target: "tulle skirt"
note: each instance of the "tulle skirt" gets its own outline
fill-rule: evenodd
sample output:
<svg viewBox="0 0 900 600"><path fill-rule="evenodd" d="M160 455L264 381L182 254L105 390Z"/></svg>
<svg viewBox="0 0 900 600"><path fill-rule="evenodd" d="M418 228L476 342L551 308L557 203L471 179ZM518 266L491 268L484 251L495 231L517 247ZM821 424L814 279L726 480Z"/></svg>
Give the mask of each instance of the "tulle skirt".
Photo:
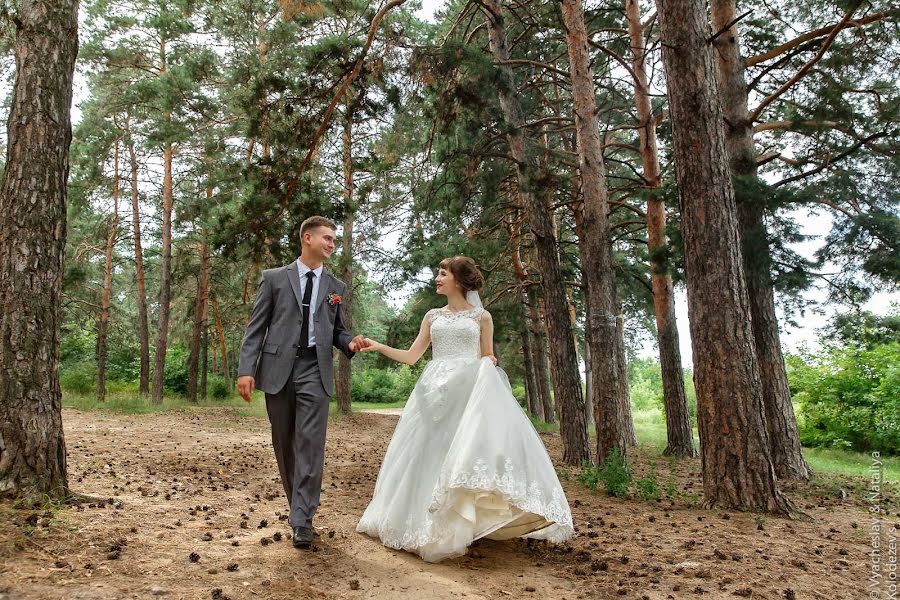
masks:
<svg viewBox="0 0 900 600"><path fill-rule="evenodd" d="M544 444L512 394L506 375L487 358L434 359L427 365L410 396L386 452L371 501L358 524L357 531L379 538L385 546L411 551L430 563L462 555L473 541L480 538L507 539L521 536L562 542L574 533L570 509Z"/></svg>

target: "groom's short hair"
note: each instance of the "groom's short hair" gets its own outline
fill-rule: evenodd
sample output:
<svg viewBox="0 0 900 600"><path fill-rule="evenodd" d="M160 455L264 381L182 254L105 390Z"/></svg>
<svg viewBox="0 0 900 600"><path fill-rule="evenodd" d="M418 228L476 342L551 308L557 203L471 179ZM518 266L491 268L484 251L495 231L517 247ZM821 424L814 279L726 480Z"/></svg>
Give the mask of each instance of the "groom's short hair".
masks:
<svg viewBox="0 0 900 600"><path fill-rule="evenodd" d="M325 217L315 215L306 219L301 223L300 232L301 241L302 243L303 236L308 230L323 226L328 227L334 231L338 230L336 224L331 220Z"/></svg>

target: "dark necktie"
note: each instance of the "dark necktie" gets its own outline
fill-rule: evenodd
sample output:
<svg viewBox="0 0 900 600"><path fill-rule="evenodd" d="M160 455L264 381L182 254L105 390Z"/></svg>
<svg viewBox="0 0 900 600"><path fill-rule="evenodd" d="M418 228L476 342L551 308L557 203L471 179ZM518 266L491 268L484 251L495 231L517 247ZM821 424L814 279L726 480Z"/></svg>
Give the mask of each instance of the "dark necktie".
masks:
<svg viewBox="0 0 900 600"><path fill-rule="evenodd" d="M308 348L309 343L309 325L311 306L311 300L313 285L313 278L315 274L312 270L306 273L307 280L302 301L302 319L300 340L298 345L302 349Z"/></svg>

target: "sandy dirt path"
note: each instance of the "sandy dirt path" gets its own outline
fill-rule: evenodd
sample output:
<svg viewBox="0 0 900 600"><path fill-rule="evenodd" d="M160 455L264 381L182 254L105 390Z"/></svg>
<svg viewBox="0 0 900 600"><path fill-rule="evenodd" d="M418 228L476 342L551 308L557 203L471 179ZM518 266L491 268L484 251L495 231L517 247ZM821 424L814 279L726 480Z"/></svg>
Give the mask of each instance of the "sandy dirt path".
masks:
<svg viewBox="0 0 900 600"><path fill-rule="evenodd" d="M430 565L415 556L383 547L379 542L355 532L356 522L371 495L379 465L398 417L384 414L355 414L330 421L322 502L315 524L322 534L313 553L293 549L266 420L239 416L234 409L208 409L135 416L65 411L64 417L72 488L110 500L63 510L20 508L0 503L0 599L214 598L495 599L513 597L561 599L596 598L670 599L675 598L790 598L853 599L866 597L870 520L863 499L843 499L835 481L789 488L791 494L816 520L810 524L767 518L761 530L753 514L702 510L697 504L699 460L686 460L674 466L645 453L634 459L636 478L647 472L652 458L661 477L672 477L683 496L656 502L611 498L577 483L578 469L559 468L578 532L571 543L555 547L541 543L477 541L466 557ZM561 454L556 434L542 436L556 462Z"/></svg>

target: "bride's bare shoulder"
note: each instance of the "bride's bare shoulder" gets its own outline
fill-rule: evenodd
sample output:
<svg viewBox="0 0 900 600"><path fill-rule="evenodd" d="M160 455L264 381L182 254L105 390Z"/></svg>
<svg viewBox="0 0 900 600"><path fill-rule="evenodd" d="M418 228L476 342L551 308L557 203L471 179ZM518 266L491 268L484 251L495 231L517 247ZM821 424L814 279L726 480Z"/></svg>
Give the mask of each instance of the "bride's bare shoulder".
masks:
<svg viewBox="0 0 900 600"><path fill-rule="evenodd" d="M487 323L492 322L492 317L490 313L487 309L482 309L480 316L480 320L483 322Z"/></svg>

